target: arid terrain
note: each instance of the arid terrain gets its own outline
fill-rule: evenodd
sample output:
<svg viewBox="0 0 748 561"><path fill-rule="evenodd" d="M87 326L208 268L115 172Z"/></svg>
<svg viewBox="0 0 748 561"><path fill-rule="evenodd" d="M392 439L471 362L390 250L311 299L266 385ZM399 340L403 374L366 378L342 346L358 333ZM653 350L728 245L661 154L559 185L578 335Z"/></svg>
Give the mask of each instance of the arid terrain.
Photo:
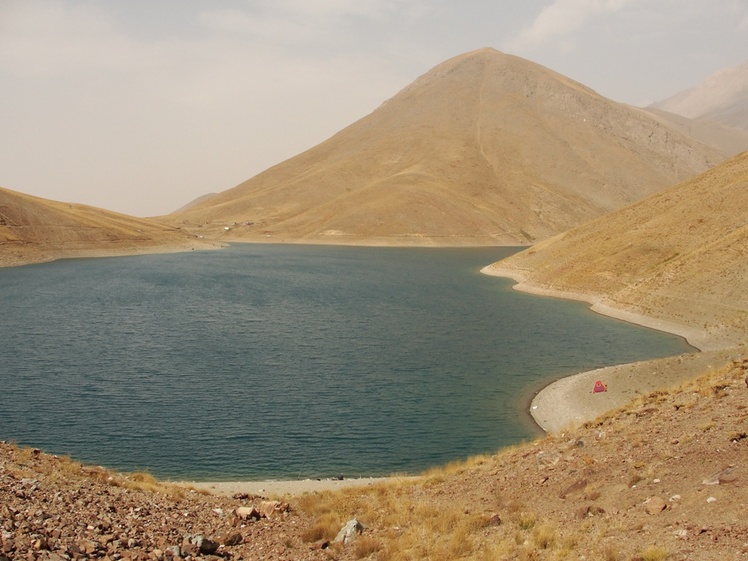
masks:
<svg viewBox="0 0 748 561"><path fill-rule="evenodd" d="M160 219L187 229L228 240L411 245L512 245L534 243L640 199L708 169L740 147L716 142L710 147L687 134L686 129L643 110L608 100L582 85L534 63L490 49L483 49L450 59L432 69L368 115L317 146L271 168L236 187L188 205L187 209Z"/></svg>
<svg viewBox="0 0 748 561"><path fill-rule="evenodd" d="M591 301L608 313L632 313L658 320L650 325L685 334L699 348L729 347L746 341L748 324L748 153L743 153L708 172L640 202L546 241L489 267L487 271L512 276L520 281L519 289Z"/></svg>
<svg viewBox="0 0 748 561"><path fill-rule="evenodd" d="M54 202L0 188L0 267L62 258L211 248L230 240L411 245L532 244L527 250L486 268L486 272L516 278L520 290L588 301L599 312L683 335L706 353L613 367L562 381L537 395L533 414L549 435L515 447L439 468L415 478L399 476L331 491L253 493L238 491L224 495L156 480L147 473L124 474L0 442L0 561L94 559L453 560L491 560L716 561L748 559L748 161L748 152L723 160L742 146L741 134L709 123L612 103L579 84L529 62L485 48L438 65L371 114L319 145L225 192L209 196L157 220L138 219L82 205ZM355 518L351 539L336 540L343 526ZM593 394L591 381L603 378L608 391Z"/></svg>
<svg viewBox="0 0 748 561"><path fill-rule="evenodd" d="M748 134L731 126L729 119L716 123L700 118L695 120L654 108L640 109L608 100L590 89L535 63L487 48L461 55L439 64L371 113L322 143L224 192L206 194L169 215L149 221L78 204L59 203L0 188L0 267L69 257L186 250L216 246L231 241L330 243L334 244L436 246L522 245L535 243L686 180L748 147Z"/></svg>
<svg viewBox="0 0 748 561"><path fill-rule="evenodd" d="M172 227L149 220L136 218L84 205L52 201L0 188L0 267L55 260L64 257L80 257L152 252L184 251L217 247L221 244L205 241Z"/></svg>

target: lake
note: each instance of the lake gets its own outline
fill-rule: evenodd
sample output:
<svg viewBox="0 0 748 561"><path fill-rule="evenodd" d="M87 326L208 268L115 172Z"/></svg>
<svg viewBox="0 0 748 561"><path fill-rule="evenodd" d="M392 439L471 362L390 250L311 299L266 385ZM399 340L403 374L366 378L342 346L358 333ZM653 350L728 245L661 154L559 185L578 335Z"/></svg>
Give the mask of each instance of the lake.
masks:
<svg viewBox="0 0 748 561"><path fill-rule="evenodd" d="M216 480L380 475L410 473L516 443L540 434L526 412L532 393L559 376L614 364L677 354L693 350L682 338L593 314L583 303L533 296L511 290L512 281L480 274L479 269L517 250L510 248L448 249L235 244L226 250L65 261L0 270L0 438L119 470L147 470L162 478Z"/></svg>

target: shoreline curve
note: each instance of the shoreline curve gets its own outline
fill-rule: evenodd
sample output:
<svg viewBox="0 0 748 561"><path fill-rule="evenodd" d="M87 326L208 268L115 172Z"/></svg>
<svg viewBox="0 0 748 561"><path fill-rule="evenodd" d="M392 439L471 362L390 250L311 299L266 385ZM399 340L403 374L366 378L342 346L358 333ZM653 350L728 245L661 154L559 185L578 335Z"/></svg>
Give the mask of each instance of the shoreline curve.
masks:
<svg viewBox="0 0 748 561"><path fill-rule="evenodd" d="M656 390L680 385L709 370L727 363L739 348L727 345L710 338L698 329L636 313L604 303L601 298L588 294L555 290L530 285L522 272L490 264L482 269L480 273L514 280L513 289L530 294L587 302L593 312L641 326L673 334L684 338L697 352L601 368L575 374L553 381L538 392L530 403L530 414L539 427L548 434L559 434L593 420L607 412L624 406L639 396L648 394ZM608 391L597 393L592 392L596 380L602 380L608 387Z"/></svg>
<svg viewBox="0 0 748 561"><path fill-rule="evenodd" d="M193 489L206 491L212 494L232 497L236 494L243 494L272 497L298 496L310 493L319 493L327 491L336 491L350 488L363 487L370 487L382 483L401 480L405 481L414 480L418 476L405 476L394 475L385 477L356 477L348 479L310 479L288 480L238 481L184 481L174 482L174 484Z"/></svg>

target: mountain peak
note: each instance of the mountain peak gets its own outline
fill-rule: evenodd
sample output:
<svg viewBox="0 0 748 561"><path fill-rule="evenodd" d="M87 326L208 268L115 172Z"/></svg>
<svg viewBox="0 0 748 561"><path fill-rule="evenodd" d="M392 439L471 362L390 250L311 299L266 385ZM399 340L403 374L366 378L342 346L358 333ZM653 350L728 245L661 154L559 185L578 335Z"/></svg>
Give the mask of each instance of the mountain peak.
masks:
<svg viewBox="0 0 748 561"><path fill-rule="evenodd" d="M249 240L266 236L334 243L389 243L413 245L481 245L524 244L543 239L671 185L719 162L723 157L640 110L608 100L580 84L533 62L486 47L452 58L432 68L374 111L319 145L181 213L170 216L168 221L188 227L194 223L223 232L227 223L253 223L253 227L228 229L226 236Z"/></svg>

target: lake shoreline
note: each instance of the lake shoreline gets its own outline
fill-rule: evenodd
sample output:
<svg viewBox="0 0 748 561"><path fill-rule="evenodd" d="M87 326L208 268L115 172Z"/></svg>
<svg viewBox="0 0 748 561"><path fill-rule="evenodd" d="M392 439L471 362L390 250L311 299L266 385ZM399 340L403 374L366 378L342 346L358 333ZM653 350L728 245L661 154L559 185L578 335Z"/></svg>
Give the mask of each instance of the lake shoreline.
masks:
<svg viewBox="0 0 748 561"><path fill-rule="evenodd" d="M525 275L516 270L498 267L493 264L482 268L481 273L514 280L513 289L530 294L587 302L593 312L634 324L683 337L696 352L650 360L611 366L578 373L555 380L537 392L530 404L530 414L541 429L550 434L560 434L611 411L625 406L639 396L645 395L659 389L678 386L708 370L727 363L739 348L726 348L694 328L650 317L603 303L601 298L589 294L559 291L535 286L527 283ZM607 388L604 392L592 392L598 380Z"/></svg>
<svg viewBox="0 0 748 561"><path fill-rule="evenodd" d="M262 493L280 495L335 490L348 487L366 485L373 485L383 481L390 481L392 476L343 479L266 480L262 481L218 482L213 481L185 483L187 484L213 492L233 494L240 493L257 494ZM543 431L552 432L559 429L556 425L551 429L548 421L544 419L539 419L538 410L543 411L549 410L549 406L544 403L542 396L551 396L549 388L567 385L576 380L575 384L585 386L584 376L602 376L607 378L617 369L632 369L631 364L614 366L598 370L583 372L566 377L547 385L535 393L538 385L524 393L522 399L523 414L529 414L526 422ZM634 321L630 318L606 312L593 306L593 310L602 315L614 317L636 324L687 337L682 333L668 329L661 325L657 327L641 321ZM538 295L561 297L567 299L591 301L579 295L572 296L546 291L524 290L515 284L514 289ZM574 411L565 410L557 414L561 419L561 428L577 421ZM605 407L591 418L622 405L617 403L607 403L602 399L597 399L595 403L599 405L605 403ZM487 271L491 266L481 269L482 273L497 276L509 277L521 282L514 274L496 274L497 268ZM125 255L112 253L96 254L75 255L74 258L87 258L92 257ZM172 251L158 251L163 248L153 248L153 251L145 251L141 253L169 253ZM632 386L634 392L638 394L643 386L639 383ZM591 394L591 385L588 391L577 391L578 397L585 393ZM665 359L657 359L653 361L646 361L641 365L658 362ZM612 388L604 397L611 397L613 393ZM174 252L185 252L190 250L174 249ZM551 402L555 400L550 398L545 400ZM640 368L647 370L648 365ZM236 242L240 245L247 242ZM499 248L508 246L495 246ZM626 392L616 392L621 394ZM632 363L636 365L641 363Z"/></svg>
<svg viewBox="0 0 748 561"><path fill-rule="evenodd" d="M317 479L238 481L177 481L171 482L177 485L201 491L206 491L212 494L231 497L235 495L251 495L267 497L279 497L294 496L363 487L371 487L396 481L412 481L417 480L419 476L401 475L378 477L328 478Z"/></svg>

